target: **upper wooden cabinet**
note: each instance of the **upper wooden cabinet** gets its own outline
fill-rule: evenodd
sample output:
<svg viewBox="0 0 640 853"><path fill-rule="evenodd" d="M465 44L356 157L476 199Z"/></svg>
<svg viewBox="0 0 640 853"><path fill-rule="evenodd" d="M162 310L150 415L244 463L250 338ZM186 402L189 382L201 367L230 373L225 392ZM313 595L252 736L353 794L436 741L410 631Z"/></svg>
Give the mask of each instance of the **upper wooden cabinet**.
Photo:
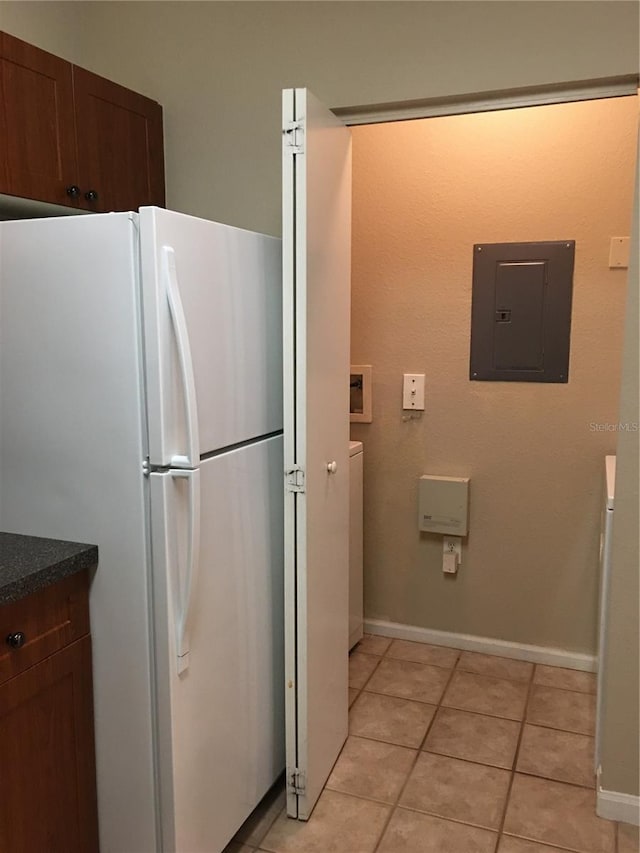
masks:
<svg viewBox="0 0 640 853"><path fill-rule="evenodd" d="M97 211L128 210L151 204L161 206L165 204L162 109L156 102L67 62L5 33L0 34L0 192L8 194Z"/></svg>
<svg viewBox="0 0 640 853"><path fill-rule="evenodd" d="M3 162L0 168L1 191L13 195L40 199L60 204L76 203L65 191L77 181L77 165L73 97L72 65L63 60L29 45L4 33L0 33L0 80L1 90L0 113L0 156Z"/></svg>
<svg viewBox="0 0 640 853"><path fill-rule="evenodd" d="M74 96L76 116L79 185L90 209L100 211L129 210L152 204L163 206L165 202L164 181L162 109L156 102L78 67L74 67Z"/></svg>

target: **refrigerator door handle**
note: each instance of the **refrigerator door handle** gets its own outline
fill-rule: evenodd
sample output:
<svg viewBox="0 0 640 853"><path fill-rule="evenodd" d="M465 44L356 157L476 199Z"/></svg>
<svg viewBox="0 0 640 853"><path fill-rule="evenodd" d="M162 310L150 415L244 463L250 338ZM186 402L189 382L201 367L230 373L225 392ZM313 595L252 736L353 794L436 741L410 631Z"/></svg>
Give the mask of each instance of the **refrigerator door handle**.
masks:
<svg viewBox="0 0 640 853"><path fill-rule="evenodd" d="M170 246L162 246L163 267L168 305L177 349L182 387L187 438L186 453L173 455L170 463L171 467L184 468L193 468L199 463L199 445L197 404L193 366L186 320L179 289L174 249Z"/></svg>
<svg viewBox="0 0 640 853"><path fill-rule="evenodd" d="M189 665L190 633L199 566L200 540L200 472L198 468L194 470L174 470L170 472L171 479L186 479L188 486L188 530L186 566L184 588L174 606L177 667L179 674L187 670Z"/></svg>

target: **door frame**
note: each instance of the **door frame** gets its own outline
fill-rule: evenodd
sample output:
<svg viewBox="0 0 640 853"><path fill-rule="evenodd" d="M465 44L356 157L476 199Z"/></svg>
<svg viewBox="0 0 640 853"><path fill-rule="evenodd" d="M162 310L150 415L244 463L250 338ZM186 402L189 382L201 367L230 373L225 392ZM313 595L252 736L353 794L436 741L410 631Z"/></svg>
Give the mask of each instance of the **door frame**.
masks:
<svg viewBox="0 0 640 853"><path fill-rule="evenodd" d="M568 82L563 84L509 89L434 98L332 108L332 112L347 126L381 123L521 108L627 96L639 94L640 75L636 74L582 81Z"/></svg>

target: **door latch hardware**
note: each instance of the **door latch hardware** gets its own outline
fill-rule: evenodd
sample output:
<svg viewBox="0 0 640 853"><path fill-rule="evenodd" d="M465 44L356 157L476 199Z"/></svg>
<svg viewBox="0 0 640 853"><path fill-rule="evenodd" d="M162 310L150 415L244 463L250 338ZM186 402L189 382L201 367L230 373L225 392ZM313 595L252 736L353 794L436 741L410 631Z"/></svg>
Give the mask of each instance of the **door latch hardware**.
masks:
<svg viewBox="0 0 640 853"><path fill-rule="evenodd" d="M303 153L304 149L303 142L304 125L300 122L292 121L283 128L283 137L284 135L286 149L293 154Z"/></svg>
<svg viewBox="0 0 640 853"><path fill-rule="evenodd" d="M287 773L287 792L297 795L304 795L306 792L306 781L305 774L297 768L295 768Z"/></svg>
<svg viewBox="0 0 640 853"><path fill-rule="evenodd" d="M296 493L303 493L305 490L305 472L301 467L296 465L289 469L285 473L285 484L288 491Z"/></svg>

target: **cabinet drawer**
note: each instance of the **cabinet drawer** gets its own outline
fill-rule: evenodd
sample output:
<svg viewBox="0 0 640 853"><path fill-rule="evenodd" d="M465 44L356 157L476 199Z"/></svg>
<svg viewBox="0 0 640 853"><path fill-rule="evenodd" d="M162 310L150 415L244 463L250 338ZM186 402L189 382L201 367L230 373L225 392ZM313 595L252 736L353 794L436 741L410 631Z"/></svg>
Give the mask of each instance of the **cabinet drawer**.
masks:
<svg viewBox="0 0 640 853"><path fill-rule="evenodd" d="M0 684L49 656L70 643L89 633L88 586L88 576L85 570L63 579L20 600L0 607ZM25 636L21 646L13 647L7 639L19 632Z"/></svg>

